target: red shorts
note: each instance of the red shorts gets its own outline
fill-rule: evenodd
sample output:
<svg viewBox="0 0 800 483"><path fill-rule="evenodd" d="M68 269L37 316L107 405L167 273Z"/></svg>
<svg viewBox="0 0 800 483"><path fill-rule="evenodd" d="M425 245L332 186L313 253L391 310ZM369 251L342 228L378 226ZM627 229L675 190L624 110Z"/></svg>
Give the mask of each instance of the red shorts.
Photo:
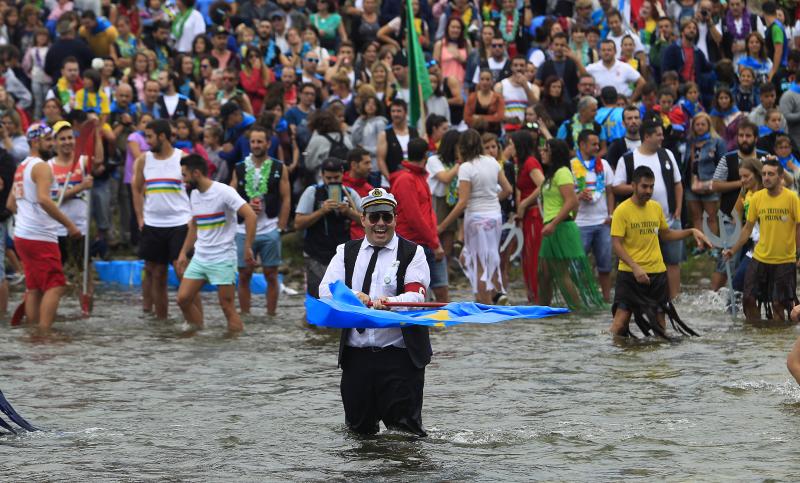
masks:
<svg viewBox="0 0 800 483"><path fill-rule="evenodd" d="M26 289L31 290L36 290L44 292L52 288L66 285L66 280L64 275L58 243L26 239L15 237L14 241L16 251L23 265L26 279Z"/></svg>

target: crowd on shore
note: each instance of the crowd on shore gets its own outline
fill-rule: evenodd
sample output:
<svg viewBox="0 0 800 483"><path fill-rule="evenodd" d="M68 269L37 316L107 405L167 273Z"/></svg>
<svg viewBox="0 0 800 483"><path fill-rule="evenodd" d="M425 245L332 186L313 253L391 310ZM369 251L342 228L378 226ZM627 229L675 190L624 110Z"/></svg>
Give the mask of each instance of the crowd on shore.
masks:
<svg viewBox="0 0 800 483"><path fill-rule="evenodd" d="M281 234L296 229L303 240L307 292L314 296L338 245L364 235L360 200L382 186L397 198L396 233L425 248L434 299L448 301L448 267L459 264L480 303L506 303L510 260L519 251L528 302L589 310L612 304L611 273L617 268L641 279L642 266L625 262L625 231L614 223L615 211L636 192L634 174L641 165L653 171L652 201L658 203L668 228L694 235L705 230L720 246L688 250L682 239L659 240L669 301L680 293L680 265L689 256L712 256L718 261L711 282L715 290L728 283L745 294L745 312L755 318L761 305L770 317L787 317L796 299L786 263L794 254L794 227L771 232L748 219L753 197L766 186L764 164L779 163L782 188L792 197L800 174L800 85L795 81L800 64L800 11L784 2L732 0L411 1L412 20L402 2L318 0L174 1L170 0L0 2L0 155L1 201L12 200L1 216L7 221L21 196L27 159L45 160L55 181L50 195L69 220L43 239L58 235L62 262L81 267L83 249L69 237L91 230L91 258L109 258L118 247L135 249L147 261L144 308L166 316L166 265L186 266L191 249L183 250L190 220L200 220L189 207L180 158L188 154L204 159L208 179L232 187L257 216L251 242L243 213L234 220L217 220L197 232L224 226L236 231L237 254L216 254L210 259L234 263L239 272L239 311L251 311L249 283L254 270L247 248L268 279L267 313L278 311L277 271L281 263ZM433 93L414 107L407 44L409 27L419 39ZM27 249L4 234L6 262L20 279ZM94 125L92 163L72 163L86 147L86 125ZM748 238L733 240L737 217ZM408 117L420 108L424 115L413 126ZM793 209L776 217L791 226ZM6 285L0 291L0 304L7 304ZM33 214L43 214L35 198Z"/></svg>

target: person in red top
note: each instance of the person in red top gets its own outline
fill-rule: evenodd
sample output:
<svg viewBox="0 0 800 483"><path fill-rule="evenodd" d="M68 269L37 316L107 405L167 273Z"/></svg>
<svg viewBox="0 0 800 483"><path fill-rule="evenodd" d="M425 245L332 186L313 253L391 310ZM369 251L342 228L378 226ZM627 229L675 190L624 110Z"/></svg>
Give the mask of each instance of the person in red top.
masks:
<svg viewBox="0 0 800 483"><path fill-rule="evenodd" d="M537 282L538 264L538 255L541 247L543 221L541 212L537 202L541 186L544 181L543 168L534 155L535 149L533 138L529 131L521 130L511 134L505 154L519 166L519 172L517 178L517 220L523 223L523 249L522 253L523 275L526 284L529 303L538 303L538 286Z"/></svg>
<svg viewBox="0 0 800 483"><path fill-rule="evenodd" d="M396 231L398 235L423 247L425 251L431 275L430 287L434 293L437 301L445 302L449 299L446 274L441 272L448 268L441 263L444 259L444 252L437 233L437 219L433 209L431 192L427 181L428 175L425 165L428 143L422 138L410 139L407 150L408 161L402 161L402 168L392 173L390 179L393 194L397 201L396 215L397 219Z"/></svg>
<svg viewBox="0 0 800 483"><path fill-rule="evenodd" d="M343 174L342 185L353 189L362 199L367 196L374 187L367 181L371 168L371 158L369 152L362 148L356 147L348 152L347 158L349 170ZM360 222L352 221L350 232L352 240L364 238L365 234L364 229Z"/></svg>

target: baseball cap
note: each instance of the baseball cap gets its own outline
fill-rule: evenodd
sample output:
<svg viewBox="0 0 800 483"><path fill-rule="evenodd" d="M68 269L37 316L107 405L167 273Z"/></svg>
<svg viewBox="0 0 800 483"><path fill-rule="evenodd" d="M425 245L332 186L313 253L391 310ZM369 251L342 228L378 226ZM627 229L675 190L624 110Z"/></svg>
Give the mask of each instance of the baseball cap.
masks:
<svg viewBox="0 0 800 483"><path fill-rule="evenodd" d="M66 128L72 129L72 124L67 121L59 121L54 124L52 131L56 136L60 131Z"/></svg>
<svg viewBox="0 0 800 483"><path fill-rule="evenodd" d="M229 33L227 29L224 26L220 25L214 28L213 33L215 35L226 35L226 37Z"/></svg>
<svg viewBox="0 0 800 483"><path fill-rule="evenodd" d="M270 19L279 18L285 18L286 16L284 12L279 10L274 10L269 16Z"/></svg>
<svg viewBox="0 0 800 483"><path fill-rule="evenodd" d="M52 133L53 131L47 124L43 123L35 123L30 126L27 130L26 135L27 140L31 141L40 137L45 136Z"/></svg>
<svg viewBox="0 0 800 483"><path fill-rule="evenodd" d="M394 211L397 205L396 199L393 195L382 188L375 188L369 192L367 196L362 199L362 208L365 213L373 212Z"/></svg>

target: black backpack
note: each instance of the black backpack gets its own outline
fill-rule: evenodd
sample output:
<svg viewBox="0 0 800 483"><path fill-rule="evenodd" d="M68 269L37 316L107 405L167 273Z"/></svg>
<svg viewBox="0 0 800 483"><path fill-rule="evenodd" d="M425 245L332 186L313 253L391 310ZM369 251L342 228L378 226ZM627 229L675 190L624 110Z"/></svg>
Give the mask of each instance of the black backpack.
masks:
<svg viewBox="0 0 800 483"><path fill-rule="evenodd" d="M341 133L339 133L339 140L335 140L327 134L321 134L329 141L330 145L328 156L339 159L343 161L347 159L347 157L349 150L344 143L344 135Z"/></svg>

